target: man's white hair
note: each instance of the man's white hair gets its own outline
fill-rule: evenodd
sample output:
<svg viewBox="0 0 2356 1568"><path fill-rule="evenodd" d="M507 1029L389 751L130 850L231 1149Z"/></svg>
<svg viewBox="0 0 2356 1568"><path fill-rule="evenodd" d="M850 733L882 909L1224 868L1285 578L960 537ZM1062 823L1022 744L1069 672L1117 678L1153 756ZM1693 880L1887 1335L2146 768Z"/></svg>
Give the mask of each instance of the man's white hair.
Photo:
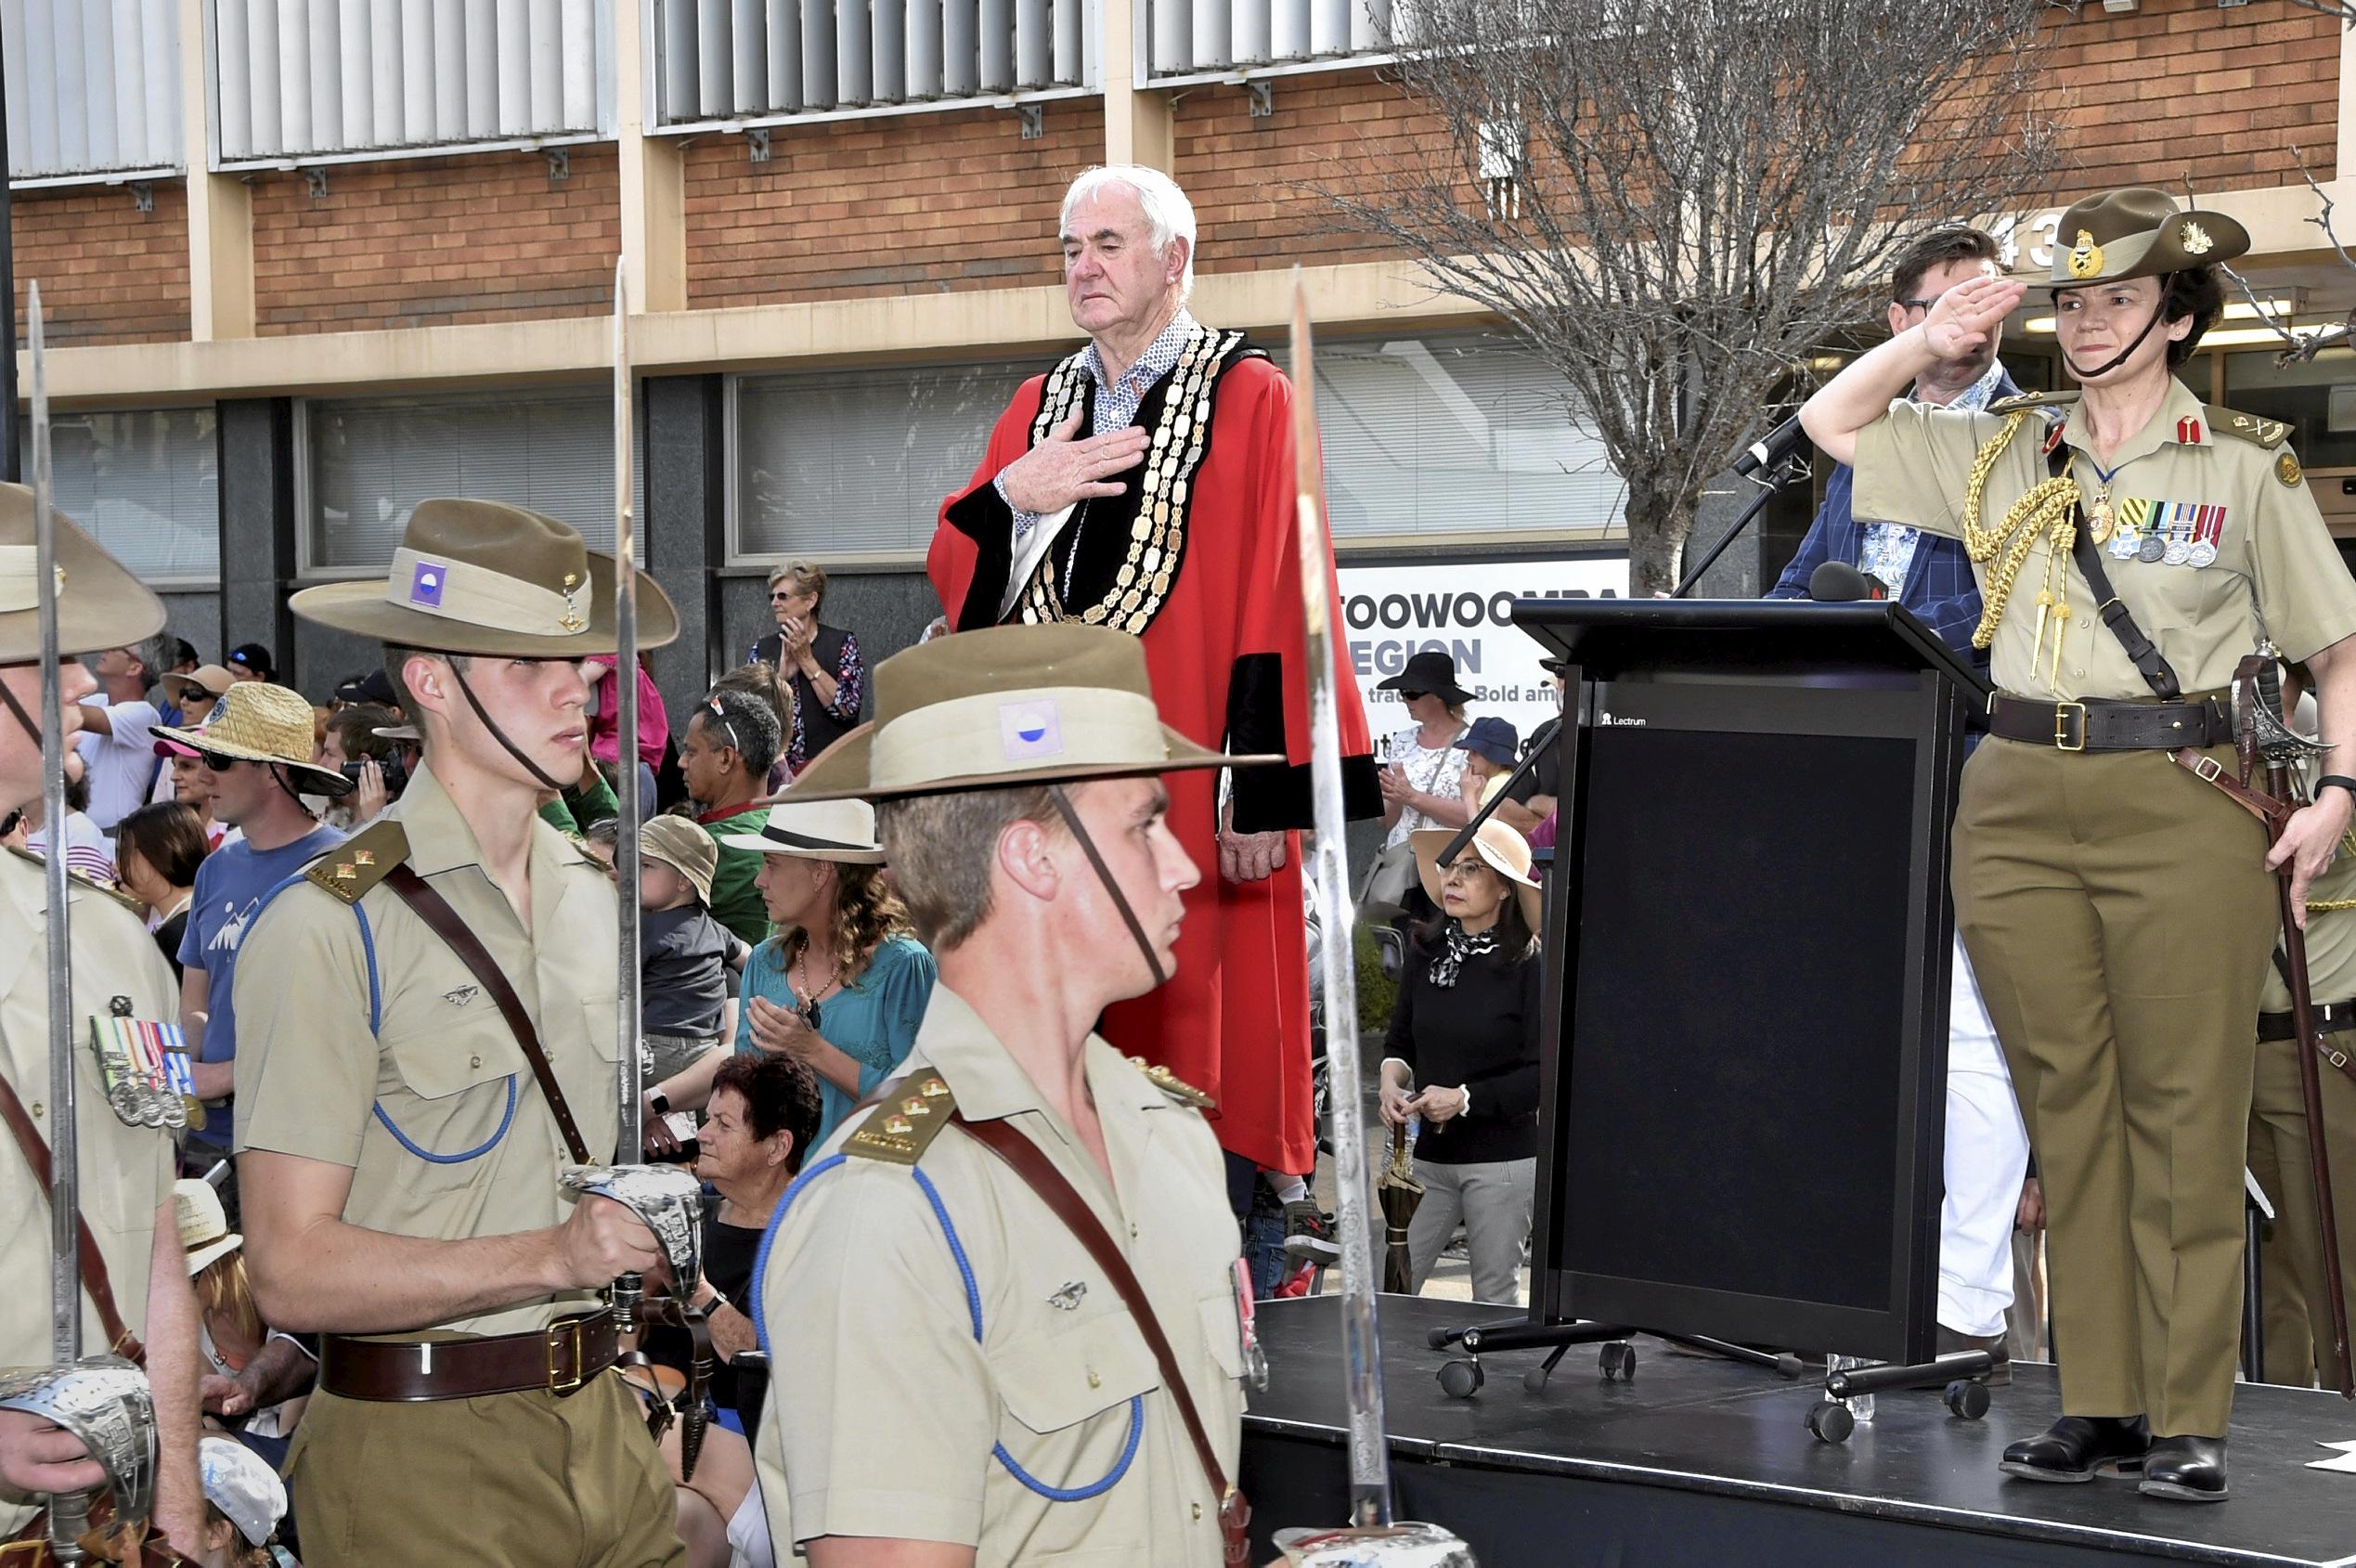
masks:
<svg viewBox="0 0 2356 1568"><path fill-rule="evenodd" d="M1078 176L1066 192L1059 215L1059 237L1071 238L1071 215L1077 204L1115 186L1133 191L1149 227L1151 243L1157 255L1165 254L1173 239L1184 239L1188 245L1187 261L1178 285L1181 302L1189 297L1194 281L1194 256L1197 236L1197 218L1192 203L1175 181L1160 171L1136 163L1092 167Z"/></svg>

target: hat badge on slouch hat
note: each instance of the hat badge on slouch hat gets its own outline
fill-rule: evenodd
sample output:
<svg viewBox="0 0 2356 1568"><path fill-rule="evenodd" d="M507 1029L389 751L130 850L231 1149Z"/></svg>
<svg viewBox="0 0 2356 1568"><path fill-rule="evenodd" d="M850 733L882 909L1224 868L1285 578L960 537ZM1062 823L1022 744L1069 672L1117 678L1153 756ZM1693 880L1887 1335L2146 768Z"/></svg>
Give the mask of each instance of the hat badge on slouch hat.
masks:
<svg viewBox="0 0 2356 1568"><path fill-rule="evenodd" d="M1202 746L1159 720L1140 641L1120 630L1072 622L993 628L944 637L904 650L874 667L875 719L848 732L808 765L779 798L779 807L858 798L874 800L961 790L1285 762L1280 755L1229 756Z"/></svg>
<svg viewBox="0 0 2356 1568"><path fill-rule="evenodd" d="M2151 277L2232 261L2248 252L2251 239L2243 224L2222 213L2197 210L2181 211L2167 192L2148 188L2124 188L2083 200L2067 210L2058 221L2049 283L2058 289Z"/></svg>
<svg viewBox="0 0 2356 1568"><path fill-rule="evenodd" d="M615 652L616 565L612 556L588 549L578 532L559 520L506 502L438 498L416 504L384 579L319 585L291 597L289 607L307 620L400 646L438 653L574 660ZM677 612L661 588L641 569L638 576L637 644L641 650L667 645L679 636Z"/></svg>

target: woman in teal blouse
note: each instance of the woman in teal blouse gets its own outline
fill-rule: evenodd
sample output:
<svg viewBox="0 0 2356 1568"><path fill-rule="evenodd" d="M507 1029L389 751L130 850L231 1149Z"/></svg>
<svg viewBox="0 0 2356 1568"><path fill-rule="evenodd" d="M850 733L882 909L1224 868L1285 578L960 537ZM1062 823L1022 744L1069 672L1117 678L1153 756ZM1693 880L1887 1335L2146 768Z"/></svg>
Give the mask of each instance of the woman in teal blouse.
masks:
<svg viewBox="0 0 2356 1568"><path fill-rule="evenodd" d="M882 876L883 852L874 840L872 807L850 800L774 806L758 834L727 835L721 842L766 856L757 882L777 933L756 949L743 974L736 1051L794 1055L809 1067L820 1082L822 1105L815 1143L822 1143L860 1101L893 1075L912 1047L937 975L933 958L910 932L906 911Z"/></svg>

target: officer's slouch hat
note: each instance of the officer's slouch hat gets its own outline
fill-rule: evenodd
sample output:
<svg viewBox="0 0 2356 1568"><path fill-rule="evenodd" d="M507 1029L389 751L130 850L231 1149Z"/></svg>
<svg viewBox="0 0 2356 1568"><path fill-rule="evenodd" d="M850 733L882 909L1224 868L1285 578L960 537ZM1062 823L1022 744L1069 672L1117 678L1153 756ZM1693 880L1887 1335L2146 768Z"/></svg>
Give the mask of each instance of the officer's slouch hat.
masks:
<svg viewBox="0 0 2356 1568"><path fill-rule="evenodd" d="M167 616L160 599L62 512L53 510L59 650L66 655L134 645L162 630ZM40 658L34 506L32 489L20 485L0 483L0 664L25 664Z"/></svg>

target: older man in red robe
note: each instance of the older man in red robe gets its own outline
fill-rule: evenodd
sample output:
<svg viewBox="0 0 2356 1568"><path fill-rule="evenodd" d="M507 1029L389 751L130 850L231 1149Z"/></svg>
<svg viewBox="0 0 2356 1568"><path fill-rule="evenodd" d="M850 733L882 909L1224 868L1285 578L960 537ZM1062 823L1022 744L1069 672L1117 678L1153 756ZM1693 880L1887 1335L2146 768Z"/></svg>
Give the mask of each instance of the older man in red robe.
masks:
<svg viewBox="0 0 2356 1568"><path fill-rule="evenodd" d="M1192 738L1241 753L1284 754L1290 766L1171 776L1172 828L1200 865L1219 867L1189 894L1172 983L1107 1015L1106 1037L1209 1093L1240 1215L1249 1206L1251 1167L1301 1176L1314 1169L1303 897L1296 831L1311 826L1306 669L1297 537L1291 382L1238 332L1203 327L1187 312L1196 227L1192 205L1168 175L1138 166L1091 169L1066 194L1060 227L1071 315L1091 342L1016 393L966 489L946 500L927 563L951 629L1065 619L1118 627L1141 638L1163 717ZM1362 710L1346 664L1337 691L1351 815L1376 815L1381 808Z"/></svg>

